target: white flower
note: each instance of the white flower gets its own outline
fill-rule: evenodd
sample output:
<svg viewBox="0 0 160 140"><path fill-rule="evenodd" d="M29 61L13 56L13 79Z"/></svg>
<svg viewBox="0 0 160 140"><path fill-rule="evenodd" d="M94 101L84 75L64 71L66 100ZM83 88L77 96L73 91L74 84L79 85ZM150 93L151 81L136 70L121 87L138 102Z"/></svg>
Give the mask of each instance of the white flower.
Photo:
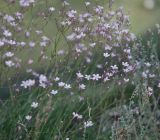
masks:
<svg viewBox="0 0 160 140"><path fill-rule="evenodd" d="M124 78L125 83L126 82L129 82L129 79Z"/></svg>
<svg viewBox="0 0 160 140"><path fill-rule="evenodd" d="M12 36L12 33L7 30L6 29L3 33L3 36L4 34L7 38L8 37Z"/></svg>
<svg viewBox="0 0 160 140"><path fill-rule="evenodd" d="M77 73L76 74L78 78L83 78L84 76L79 72Z"/></svg>
<svg viewBox="0 0 160 140"><path fill-rule="evenodd" d="M43 41L49 41L50 40L47 36L43 36L41 37Z"/></svg>
<svg viewBox="0 0 160 140"><path fill-rule="evenodd" d="M111 50L113 48L108 45L106 45L105 48L105 50Z"/></svg>
<svg viewBox="0 0 160 140"><path fill-rule="evenodd" d="M55 11L55 8L54 7L50 7L49 10L51 12Z"/></svg>
<svg viewBox="0 0 160 140"><path fill-rule="evenodd" d="M19 2L20 6L25 7L29 7L30 5L31 4L35 2L35 0L20 0Z"/></svg>
<svg viewBox="0 0 160 140"><path fill-rule="evenodd" d="M124 52L128 54L130 54L131 50L129 49L124 49Z"/></svg>
<svg viewBox="0 0 160 140"><path fill-rule="evenodd" d="M64 88L66 89L70 89L71 87L71 85L69 84L65 84Z"/></svg>
<svg viewBox="0 0 160 140"><path fill-rule="evenodd" d="M67 36L67 38L68 40L73 41L75 39L76 35L77 34L73 33Z"/></svg>
<svg viewBox="0 0 160 140"><path fill-rule="evenodd" d="M30 80L22 81L21 86L25 88L31 87L35 85L35 80L34 80L28 79Z"/></svg>
<svg viewBox="0 0 160 140"><path fill-rule="evenodd" d="M4 17L5 21L6 19L8 23L14 22L15 21L14 17L9 15L5 15Z"/></svg>
<svg viewBox="0 0 160 140"><path fill-rule="evenodd" d="M58 77L54 78L54 82L55 80L56 82L60 80L60 79L61 78Z"/></svg>
<svg viewBox="0 0 160 140"><path fill-rule="evenodd" d="M63 56L65 53L66 52L62 49L63 50L60 50L56 53L59 55Z"/></svg>
<svg viewBox="0 0 160 140"><path fill-rule="evenodd" d="M148 87L148 91L151 92L154 90L150 87Z"/></svg>
<svg viewBox="0 0 160 140"><path fill-rule="evenodd" d="M110 67L114 70L118 70L118 69L117 65L114 65Z"/></svg>
<svg viewBox="0 0 160 140"><path fill-rule="evenodd" d="M95 9L96 13L98 14L102 13L103 9L105 9L101 6L97 6Z"/></svg>
<svg viewBox="0 0 160 140"><path fill-rule="evenodd" d="M110 54L108 54L107 52L102 55L106 58L110 56Z"/></svg>
<svg viewBox="0 0 160 140"><path fill-rule="evenodd" d="M73 118L82 119L83 118L81 114L80 116L78 113L73 112L73 114L72 112Z"/></svg>
<svg viewBox="0 0 160 140"><path fill-rule="evenodd" d="M90 5L90 2L85 2L85 5L88 6Z"/></svg>
<svg viewBox="0 0 160 140"><path fill-rule="evenodd" d="M147 78L147 73L146 72L142 72L142 76L143 78Z"/></svg>
<svg viewBox="0 0 160 140"><path fill-rule="evenodd" d="M80 84L79 87L79 88L83 90L87 87L83 84Z"/></svg>
<svg viewBox="0 0 160 140"><path fill-rule="evenodd" d="M96 44L97 43L90 43L89 46L94 48Z"/></svg>
<svg viewBox="0 0 160 140"><path fill-rule="evenodd" d="M38 102L32 102L31 107L33 108L37 108L38 106Z"/></svg>
<svg viewBox="0 0 160 140"><path fill-rule="evenodd" d="M4 45L4 42L0 40L0 47Z"/></svg>
<svg viewBox="0 0 160 140"><path fill-rule="evenodd" d="M47 42L46 41L42 41L41 43L40 41L40 46L42 47L46 47L47 46Z"/></svg>
<svg viewBox="0 0 160 140"><path fill-rule="evenodd" d="M158 83L158 87L160 88L160 83Z"/></svg>
<svg viewBox="0 0 160 140"><path fill-rule="evenodd" d="M152 65L148 62L144 64L148 67L149 67Z"/></svg>
<svg viewBox="0 0 160 140"><path fill-rule="evenodd" d="M86 121L88 122L84 122L84 128L87 128L93 126L93 122L91 121Z"/></svg>
<svg viewBox="0 0 160 140"><path fill-rule="evenodd" d="M89 63L91 62L91 59L88 57L86 57L86 62Z"/></svg>
<svg viewBox="0 0 160 140"><path fill-rule="evenodd" d="M24 118L26 118L26 120L31 120L32 116L28 115Z"/></svg>
<svg viewBox="0 0 160 140"><path fill-rule="evenodd" d="M5 64L9 67L12 67L16 64L14 63L10 60L6 61L5 60Z"/></svg>
<svg viewBox="0 0 160 140"><path fill-rule="evenodd" d="M60 87L64 87L65 85L65 83L63 82L59 82L58 85Z"/></svg>
<svg viewBox="0 0 160 140"><path fill-rule="evenodd" d="M154 78L155 76L155 74L149 74L149 78Z"/></svg>
<svg viewBox="0 0 160 140"><path fill-rule="evenodd" d="M42 82L47 82L47 77L46 76L41 74L39 78L39 81Z"/></svg>
<svg viewBox="0 0 160 140"><path fill-rule="evenodd" d="M23 48L26 44L26 42L20 42L20 44Z"/></svg>
<svg viewBox="0 0 160 140"><path fill-rule="evenodd" d="M128 62L122 62L122 64L124 67L128 67L129 66Z"/></svg>
<svg viewBox="0 0 160 140"><path fill-rule="evenodd" d="M86 36L86 34L82 32L80 34L75 37L78 39L80 39Z"/></svg>
<svg viewBox="0 0 160 140"><path fill-rule="evenodd" d="M10 57L14 56L14 53L10 52L6 52L5 55L6 57Z"/></svg>
<svg viewBox="0 0 160 140"><path fill-rule="evenodd" d="M67 5L71 5L66 1L64 1L63 4L67 6Z"/></svg>
<svg viewBox="0 0 160 140"><path fill-rule="evenodd" d="M132 59L132 56L130 55L128 55L128 59Z"/></svg>
<svg viewBox="0 0 160 140"><path fill-rule="evenodd" d="M53 90L50 92L52 95L55 95L59 92L57 90Z"/></svg>
<svg viewBox="0 0 160 140"><path fill-rule="evenodd" d="M71 10L67 12L68 17L70 18L74 18L76 13L78 12L75 10Z"/></svg>
<svg viewBox="0 0 160 140"><path fill-rule="evenodd" d="M29 44L30 47L35 47L35 42L30 41Z"/></svg>
<svg viewBox="0 0 160 140"><path fill-rule="evenodd" d="M101 64L97 64L97 68L102 69L103 67L103 65Z"/></svg>
<svg viewBox="0 0 160 140"><path fill-rule="evenodd" d="M107 73L106 72L107 76L112 77L113 75L113 73Z"/></svg>
<svg viewBox="0 0 160 140"><path fill-rule="evenodd" d="M91 79L91 75L85 75L85 79L90 80Z"/></svg>
<svg viewBox="0 0 160 140"><path fill-rule="evenodd" d="M29 65L33 63L34 61L31 59L29 59L28 62Z"/></svg>
<svg viewBox="0 0 160 140"><path fill-rule="evenodd" d="M99 81L97 80L101 79L101 76L98 74L93 74L92 79L93 80Z"/></svg>
<svg viewBox="0 0 160 140"><path fill-rule="evenodd" d="M48 81L46 76L41 74L39 77L39 84L40 82L39 86L45 88L46 88L47 84Z"/></svg>
<svg viewBox="0 0 160 140"><path fill-rule="evenodd" d="M109 77L105 77L104 79L104 83L105 82L110 80Z"/></svg>

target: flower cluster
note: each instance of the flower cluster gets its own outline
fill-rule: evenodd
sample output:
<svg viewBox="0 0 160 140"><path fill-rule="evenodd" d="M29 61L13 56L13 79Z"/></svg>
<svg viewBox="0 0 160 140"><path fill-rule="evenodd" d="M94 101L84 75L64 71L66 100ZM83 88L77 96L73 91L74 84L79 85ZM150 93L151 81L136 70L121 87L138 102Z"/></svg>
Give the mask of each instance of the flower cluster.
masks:
<svg viewBox="0 0 160 140"><path fill-rule="evenodd" d="M117 75L121 80L116 82L120 83L124 83L129 82L129 78L133 73L136 64L133 63L132 52L131 48L132 48L136 38L134 34L130 32L129 27L129 16L125 15L122 7L115 11L105 11L103 7L98 5L93 8L93 10L90 9L91 3L86 3L87 8L87 12L79 13L75 10L68 8L67 12L66 17L62 18L63 20L58 22L62 25L57 28L62 28L61 31L68 29L66 33L67 44L72 44L72 47L69 46L72 52L68 53L78 61L78 58L81 59L81 64L82 62L83 67L81 71L82 75L77 74L78 79L88 78L87 80L99 81L100 80L106 82L116 78L117 80ZM91 65L101 70L97 70L92 74L82 72L87 70L84 70ZM97 53L99 53L99 58L96 58ZM99 73L95 72L99 71ZM122 78L119 77L124 77Z"/></svg>
<svg viewBox="0 0 160 140"><path fill-rule="evenodd" d="M45 10L41 9L37 14L36 4L36 0L19 0L20 11L10 13L4 12L0 13L0 24L2 24L0 28L0 69L1 81L3 81L3 75L8 81L5 83L12 83L16 88L15 92L28 91L32 94L32 89L37 94L37 99L32 100L29 104L30 109L23 117L28 124L34 117L36 110L40 108L40 102L44 96L47 100L47 107L42 109L43 110L42 114L48 115L48 112L54 108L50 107L52 101L64 96L71 97L78 97L78 101L81 103L87 98L85 93L87 92L88 87L96 86L101 84L107 87L111 84L118 86L122 88L130 84L135 86L139 85L143 85L147 98L155 94L154 87L160 88L159 71L159 62L155 52L151 47L153 42L149 41L145 45L148 49L143 48L143 44L139 42L135 35L130 30L130 25L129 16L125 14L123 7L114 10L110 8L108 9L100 5L95 5L89 2L83 3L86 10L80 12L77 10L73 9L67 1L63 1L60 9L46 3ZM79 122L81 121L84 130L96 124L93 120L89 111L89 119L86 120L85 114L79 114L77 110L71 110L71 115L72 121ZM27 9L36 12L31 14L33 19L27 26ZM160 34L160 27L157 23L158 34ZM44 21L40 24L36 22L40 20ZM40 96L41 91L44 91L44 95ZM47 34L48 27L51 23L51 26ZM39 115L36 119L38 127L38 119ZM50 30L53 28L57 28L52 31ZM33 6L35 6L35 11L33 10ZM136 78L139 80L134 80Z"/></svg>
<svg viewBox="0 0 160 140"><path fill-rule="evenodd" d="M34 1L36 0L20 0L19 3L21 7L28 7L36 2Z"/></svg>

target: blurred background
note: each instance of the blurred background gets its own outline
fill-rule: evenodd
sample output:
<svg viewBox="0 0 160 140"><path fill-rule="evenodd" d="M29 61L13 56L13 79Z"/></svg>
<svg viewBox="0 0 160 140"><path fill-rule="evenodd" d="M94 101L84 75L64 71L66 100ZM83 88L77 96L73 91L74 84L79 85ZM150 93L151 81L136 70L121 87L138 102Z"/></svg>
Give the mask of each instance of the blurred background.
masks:
<svg viewBox="0 0 160 140"><path fill-rule="evenodd" d="M160 22L160 1L158 0L117 0L115 1L116 5L120 6L120 5L124 6L126 11L130 16L131 21L132 25L131 24L132 31L134 31L136 33L140 33L144 31L149 28L152 28L155 24Z"/></svg>
<svg viewBox="0 0 160 140"><path fill-rule="evenodd" d="M116 8L117 7L122 6L124 7L127 14L131 16L130 17L132 25L131 27L133 32L137 33L141 33L142 32L146 29L154 26L155 24L160 22L160 0L113 0L114 2L113 6ZM5 1L14 3L13 2L18 4L19 0L0 0L0 11L12 11L14 8L14 10L18 7L10 6L8 6L10 5L5 3L7 2ZM61 0L57 0L53 1L54 0L36 0L40 2L39 3L40 7L44 7L42 6L46 4L46 1L49 3L56 5L59 5ZM76 0L69 0L70 3L75 7L79 9L80 9L83 7L85 0L80 1ZM93 0L106 5L106 8L108 8L108 1L110 0ZM87 0L88 1L93 1L91 0Z"/></svg>
<svg viewBox="0 0 160 140"><path fill-rule="evenodd" d="M113 6L114 8L118 7L123 6L126 12L130 17L131 23L131 27L132 31L138 34L138 33L142 33L144 31L149 28L152 28L156 23L160 23L160 0L113 0L114 2ZM83 1L79 2L76 0L69 0L74 4L72 5L77 5L79 7L81 5L83 5ZM97 0L97 2L99 2L103 3L104 6L105 4L107 9L108 7L108 1L110 0ZM80 3L82 4L79 4Z"/></svg>

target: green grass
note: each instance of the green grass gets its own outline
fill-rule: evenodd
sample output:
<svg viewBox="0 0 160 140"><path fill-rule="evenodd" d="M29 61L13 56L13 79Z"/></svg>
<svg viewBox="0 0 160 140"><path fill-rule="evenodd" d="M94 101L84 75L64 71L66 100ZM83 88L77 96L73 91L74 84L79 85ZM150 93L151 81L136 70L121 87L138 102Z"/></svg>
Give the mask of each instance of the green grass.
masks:
<svg viewBox="0 0 160 140"><path fill-rule="evenodd" d="M9 86L15 83L20 84L21 81L33 77L30 75L25 73L25 71L28 66L22 66L20 73L16 69L11 71L6 68L1 68L0 74L2 71L3 73L0 78L5 80L0 82L1 87L0 93L7 97L0 101L0 140L66 140L66 138L70 138L70 140L145 140L160 140L160 128L158 125L160 119L156 116L159 112L159 90L155 85L158 81L159 75L160 73L153 68L150 69L156 73L156 81L146 81L139 76L143 70L136 71L134 77L131 77L131 81L135 83L133 86L130 82L127 86L118 86L116 77L112 82L108 82L107 84L99 82L87 83L87 89L83 92L80 91L73 87L73 94L68 91L60 90L60 93L55 96L50 95L50 91L55 88L57 83L53 83L51 87L44 89L37 87L32 89L20 90L20 92L15 92L14 88ZM28 56L33 57L36 61L35 65L31 66L36 72L43 73L52 78L58 76L63 80L76 86L77 82L73 74L79 70L85 69L85 73L93 73L97 71L96 66L100 62L102 61L102 57L98 51L96 50L94 61L86 68L83 67L83 56L77 60L73 60L72 55L64 56L61 61L59 57L53 57L52 61L44 64L44 63L37 62L39 55L39 49L31 49L33 50L27 49L17 51L18 56L24 59ZM117 5L123 5L131 15L133 24L132 29L134 32L139 33L156 22L158 17L159 9L151 12L145 11L141 6L141 1L136 1L132 2L126 1L121 2L119 1ZM59 44L51 44L51 49L47 50L50 56L55 50L55 45L60 48L68 46L62 41L63 36L59 33L55 35L55 26L52 19L46 26L46 22L39 18L34 20L34 24L30 21L36 17L33 13L45 7L43 1L37 9L30 9L27 14L27 18L24 23L31 26L36 25L40 29L45 25L46 27L44 32L51 37L53 36L54 39L61 40ZM151 61L153 65L160 62L157 58L152 60L151 56L156 53L158 55L159 44L158 35L147 38L148 33L144 38L144 40L138 39L142 48L142 54L141 63L146 61ZM145 93L146 88L144 83L151 82L154 88L155 94L150 99ZM84 129L84 121L93 120L94 126ZM73 117L73 112L83 115L83 119L79 120ZM16 8L9 7L5 8L6 4L1 4L0 7L4 10L15 10ZM34 109L30 106L34 101L39 103L38 108ZM32 115L32 120L26 120L26 115ZM150 39L152 48L148 48L147 43ZM73 5L80 6L77 2L73 1ZM133 111L138 107L138 112L137 114ZM143 22L139 22L143 16L144 18ZM140 56L136 52L134 57ZM11 76L12 81L7 78ZM37 38L33 34L33 38ZM23 63L27 63L25 59Z"/></svg>
<svg viewBox="0 0 160 140"><path fill-rule="evenodd" d="M99 120L106 121L112 117L107 113L104 113L115 107L123 101L121 98L120 92L113 87L108 90L105 86L102 85L98 86L91 86L91 88L88 88L85 93L81 93L84 98L84 101L79 102L79 97L75 92L75 96L71 96L67 93L63 93L57 97L48 96L47 91L39 91L38 89L31 93L30 92L22 93L18 96L14 97L10 100L10 99L5 103L1 105L1 115L2 113L0 125L1 134L0 138L6 140L9 138L18 139L21 135L23 139L29 139L30 136L32 140L33 139L44 139L48 140L52 139L57 136L57 139L64 139L68 137L75 140L82 139L109 139L110 133L111 133L108 124L104 124ZM88 128L84 135L83 125L84 121L73 119L72 116L73 111L83 115L84 120L92 119L95 123L93 128ZM39 107L34 110L29 105L34 101L39 101ZM27 115L25 114L32 114L33 116L32 121L28 122L23 118ZM107 130L104 132L102 132L103 127L107 127ZM88 109L91 108L91 111Z"/></svg>

